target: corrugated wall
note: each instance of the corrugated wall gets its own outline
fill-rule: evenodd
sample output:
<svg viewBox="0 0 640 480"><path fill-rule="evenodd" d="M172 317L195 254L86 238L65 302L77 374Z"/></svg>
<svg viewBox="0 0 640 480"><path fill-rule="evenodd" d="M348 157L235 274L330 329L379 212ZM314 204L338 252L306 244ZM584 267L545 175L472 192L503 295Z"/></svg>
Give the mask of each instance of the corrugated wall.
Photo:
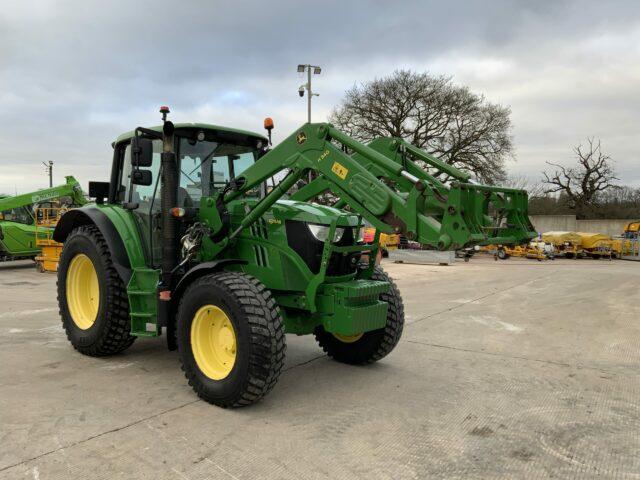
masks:
<svg viewBox="0 0 640 480"><path fill-rule="evenodd" d="M600 233L613 236L622 234L624 227L630 220L626 219L608 219L586 220L577 220L574 215L531 215L530 219L538 232L559 231L578 231L585 232Z"/></svg>

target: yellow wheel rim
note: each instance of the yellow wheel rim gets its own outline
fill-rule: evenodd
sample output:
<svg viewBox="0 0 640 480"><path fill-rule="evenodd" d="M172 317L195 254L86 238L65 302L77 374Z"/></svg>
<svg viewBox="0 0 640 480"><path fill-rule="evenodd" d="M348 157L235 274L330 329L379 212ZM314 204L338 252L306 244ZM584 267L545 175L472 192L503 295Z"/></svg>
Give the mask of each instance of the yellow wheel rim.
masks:
<svg viewBox="0 0 640 480"><path fill-rule="evenodd" d="M353 343L359 340L364 334L364 332L363 332L353 335L343 335L335 333L333 333L333 336L339 340L344 343Z"/></svg>
<svg viewBox="0 0 640 480"><path fill-rule="evenodd" d="M197 365L206 376L214 380L221 380L227 377L235 364L237 347L235 331L231 321L225 312L215 305L205 305L196 312L192 322L190 335L193 354Z"/></svg>
<svg viewBox="0 0 640 480"><path fill-rule="evenodd" d="M67 272L66 283L66 293L67 305L72 319L79 328L85 330L90 328L95 322L98 312L100 301L99 283L96 270L91 260L84 254L78 254L71 261Z"/></svg>

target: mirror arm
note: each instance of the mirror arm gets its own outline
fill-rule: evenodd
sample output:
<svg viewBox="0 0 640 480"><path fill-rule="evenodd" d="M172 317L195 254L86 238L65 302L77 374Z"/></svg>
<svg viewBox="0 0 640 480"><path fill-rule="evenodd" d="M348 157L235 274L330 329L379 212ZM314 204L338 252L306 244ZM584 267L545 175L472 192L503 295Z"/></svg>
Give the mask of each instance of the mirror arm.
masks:
<svg viewBox="0 0 640 480"><path fill-rule="evenodd" d="M142 133L146 135L155 139L162 139L164 135L160 132L142 127L137 127L135 131L134 130L134 135L137 137L138 132Z"/></svg>

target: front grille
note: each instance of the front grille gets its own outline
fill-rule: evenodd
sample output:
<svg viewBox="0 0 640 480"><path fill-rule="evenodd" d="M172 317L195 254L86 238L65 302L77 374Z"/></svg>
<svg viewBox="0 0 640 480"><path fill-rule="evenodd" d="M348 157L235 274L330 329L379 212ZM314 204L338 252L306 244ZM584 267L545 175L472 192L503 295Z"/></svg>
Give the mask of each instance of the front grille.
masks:
<svg viewBox="0 0 640 480"><path fill-rule="evenodd" d="M261 245L254 245L253 248L255 259L256 265L264 267L269 267L267 252L265 248Z"/></svg>
<svg viewBox="0 0 640 480"><path fill-rule="evenodd" d="M310 269L312 273L317 274L320 270L323 249L325 244L317 240L311 233L305 222L287 220L289 221L285 221L288 245L300 256ZM331 276L338 276L350 274L356 271L360 253L357 252L345 255L337 252L333 252L330 257L326 275ZM346 228L341 240L335 245L340 246L354 245L353 228Z"/></svg>
<svg viewBox="0 0 640 480"><path fill-rule="evenodd" d="M250 230L251 234L255 237L261 238L268 239L268 231L267 224L264 218L259 218L255 223L250 226Z"/></svg>

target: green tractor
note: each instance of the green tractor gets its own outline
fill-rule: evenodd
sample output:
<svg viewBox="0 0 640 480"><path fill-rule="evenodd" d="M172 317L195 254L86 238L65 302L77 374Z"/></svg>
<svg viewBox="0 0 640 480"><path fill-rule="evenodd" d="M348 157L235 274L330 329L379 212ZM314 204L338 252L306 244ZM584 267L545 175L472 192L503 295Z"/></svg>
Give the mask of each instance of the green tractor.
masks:
<svg viewBox="0 0 640 480"><path fill-rule="evenodd" d="M375 262L379 233L370 245L361 240L364 218L380 232L399 232L419 242L447 250L484 242L527 242L535 234L526 216L526 191L502 189L501 217L510 220L491 225L486 189L496 194L498 189L459 183L443 194L428 179L411 174L402 163L356 141L327 124L305 124L275 148L270 148L272 122L264 122L269 136L213 125L192 123L174 124L166 119L168 108L162 107L163 126L151 128L140 127L115 139L110 182L89 182L89 194L97 203L65 213L55 229L54 239L64 244L58 271L58 297L63 325L71 344L83 354L97 356L113 355L128 348L137 337L166 336L169 349L178 349L181 364L190 385L203 400L224 407L244 406L258 401L275 386L284 364L286 345L285 334L313 334L321 348L333 359L350 364L367 364L384 358L398 344L404 324L403 302L397 286ZM286 197L289 191L312 172L337 199L350 211ZM273 177L283 177L279 184L266 185Z"/></svg>
<svg viewBox="0 0 640 480"><path fill-rule="evenodd" d="M42 249L36 244L36 222L34 207L39 206L54 205L69 207L80 206L87 203L77 180L71 176L67 176L64 184L46 189L15 196L0 197L0 260L12 260L36 257Z"/></svg>

